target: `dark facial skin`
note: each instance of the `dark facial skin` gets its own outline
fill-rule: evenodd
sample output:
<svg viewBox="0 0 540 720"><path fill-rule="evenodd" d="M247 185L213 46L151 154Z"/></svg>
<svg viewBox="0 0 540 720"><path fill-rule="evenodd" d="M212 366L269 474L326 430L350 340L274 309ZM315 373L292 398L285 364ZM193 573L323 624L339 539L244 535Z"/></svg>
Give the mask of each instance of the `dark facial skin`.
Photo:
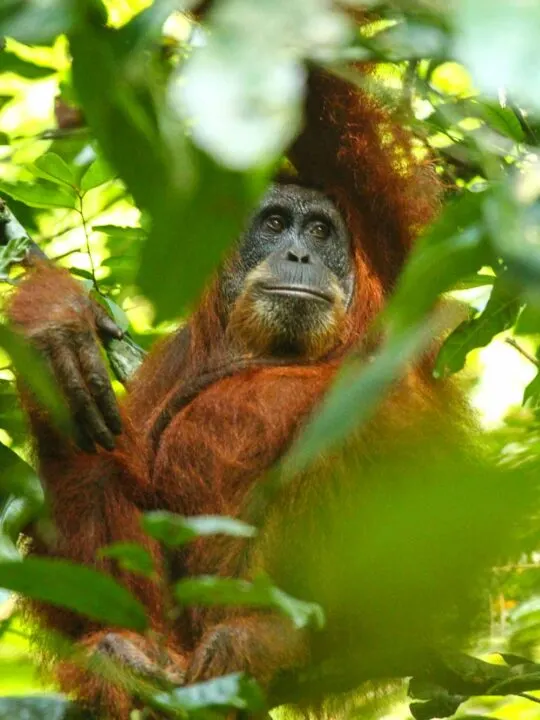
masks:
<svg viewBox="0 0 540 720"><path fill-rule="evenodd" d="M240 241L237 253L221 276L221 288L227 313L229 338L246 352L260 356L293 356L313 359L324 356L335 346L353 293L354 279L349 233L341 215L331 200L317 190L290 184L276 184L270 188L250 222Z"/></svg>
<svg viewBox="0 0 540 720"><path fill-rule="evenodd" d="M230 268L223 273L222 287L227 303L232 303L243 289L246 277L266 260L274 271L277 284L290 285L304 285L324 294L324 286L331 277L341 286L347 306L351 299L354 282L350 252L350 242L347 227L333 202L319 191L292 184L276 184L270 188L250 222L240 241L237 257Z"/></svg>

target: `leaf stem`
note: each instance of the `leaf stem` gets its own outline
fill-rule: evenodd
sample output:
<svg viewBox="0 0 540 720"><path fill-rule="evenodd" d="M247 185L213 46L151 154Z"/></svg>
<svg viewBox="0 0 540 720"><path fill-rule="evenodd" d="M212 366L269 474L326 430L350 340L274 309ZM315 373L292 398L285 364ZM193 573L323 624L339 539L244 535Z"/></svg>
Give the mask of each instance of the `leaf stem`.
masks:
<svg viewBox="0 0 540 720"><path fill-rule="evenodd" d="M515 339L511 338L506 338L505 342L516 350L525 358L530 362L537 368L540 369L540 362L531 354L520 345Z"/></svg>

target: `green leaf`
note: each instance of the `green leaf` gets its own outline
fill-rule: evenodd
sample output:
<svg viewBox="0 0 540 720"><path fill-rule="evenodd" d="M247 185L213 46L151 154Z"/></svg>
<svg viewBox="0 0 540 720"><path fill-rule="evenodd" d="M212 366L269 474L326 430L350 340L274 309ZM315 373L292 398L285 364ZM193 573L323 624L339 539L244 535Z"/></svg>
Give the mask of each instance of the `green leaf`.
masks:
<svg viewBox="0 0 540 720"><path fill-rule="evenodd" d="M109 225L94 225L91 229L95 232L101 232L113 239L124 240L128 242L139 240L146 237L146 232L140 227L123 226Z"/></svg>
<svg viewBox="0 0 540 720"><path fill-rule="evenodd" d="M26 497L22 497L10 496L0 509L0 558L6 560L11 560L22 559L17 547L17 543L20 533L32 522L39 518L42 510L35 502Z"/></svg>
<svg viewBox="0 0 540 720"><path fill-rule="evenodd" d="M74 174L68 164L58 155L52 152L48 152L38 158L33 165L48 179L60 184L67 185L71 188L75 188L77 184Z"/></svg>
<svg viewBox="0 0 540 720"><path fill-rule="evenodd" d="M351 361L342 368L335 382L323 400L317 413L308 423L284 460L282 467L285 476L292 475L307 467L313 459L319 457L333 447L341 443L364 422L369 418L386 392L405 372L408 367L430 344L445 329L453 324L458 311L457 307L450 305L442 308L430 318L408 328L399 334L392 332L376 355L367 359Z"/></svg>
<svg viewBox="0 0 540 720"><path fill-rule="evenodd" d="M540 307L530 303L525 306L518 319L514 331L514 335L531 335L540 334Z"/></svg>
<svg viewBox="0 0 540 720"><path fill-rule="evenodd" d="M540 686L540 671L527 673L506 679L490 688L490 694L497 695L513 695L530 691L537 691Z"/></svg>
<svg viewBox="0 0 540 720"><path fill-rule="evenodd" d="M264 713L265 707L264 695L255 680L239 673L235 673L204 682L173 690L171 693L161 693L153 697L152 705L157 709L167 712L177 712L197 717L200 711L204 716L204 711L213 708L231 708L256 714Z"/></svg>
<svg viewBox="0 0 540 720"><path fill-rule="evenodd" d="M144 530L151 536L169 547L173 547L185 544L198 537L221 534L231 537L250 538L256 536L256 529L245 523L232 518L221 516L205 516L185 517L165 511L154 511L145 513L142 522Z"/></svg>
<svg viewBox="0 0 540 720"><path fill-rule="evenodd" d="M0 503L0 560L20 560L21 556L16 545L19 535L27 526L31 522L38 519L43 511L44 503L44 494L40 481L33 468L29 465L11 449L0 443L0 465L2 472L0 491L4 501Z"/></svg>
<svg viewBox="0 0 540 720"><path fill-rule="evenodd" d="M0 74L7 73L12 73L29 80L35 80L47 77L57 72L56 68L46 67L39 65L33 63L20 57L16 54L7 50L0 50Z"/></svg>
<svg viewBox="0 0 540 720"><path fill-rule="evenodd" d="M444 131L447 127L449 118L454 117L458 120L460 116L465 118L470 117L481 119L492 129L518 143L525 142L525 133L519 120L513 109L509 107L504 107L497 101L490 101L486 99L466 99L457 101L451 104L443 104L438 106L435 117L431 116L430 120L440 118L442 122L439 128Z"/></svg>
<svg viewBox="0 0 540 720"><path fill-rule="evenodd" d="M464 367L467 356L472 350L487 346L496 335L511 328L517 320L522 304L519 296L513 287L508 284L507 278L500 276L496 281L485 309L479 315L461 323L445 341L439 353L434 370L435 377L443 377L459 371Z"/></svg>
<svg viewBox="0 0 540 720"><path fill-rule="evenodd" d="M540 372L538 372L531 382L525 387L523 398L523 404L530 407L536 411L540 410Z"/></svg>
<svg viewBox="0 0 540 720"><path fill-rule="evenodd" d="M118 32L116 48L118 53L124 59L129 55L159 44L163 36L163 26L166 20L179 9L178 0L161 0L154 3L137 14L130 21L120 28ZM189 4L184 3L182 9L189 10Z"/></svg>
<svg viewBox="0 0 540 720"><path fill-rule="evenodd" d="M478 105L479 115L491 128L510 138L516 142L521 143L525 141L525 134L520 122L514 111L508 107L502 107L499 103L483 101L474 104Z"/></svg>
<svg viewBox="0 0 540 720"><path fill-rule="evenodd" d="M529 205L521 200L518 189L519 179L510 175L494 187L484 206L485 222L491 233L491 239L495 250L504 260L512 276L528 289L534 296L538 296L538 290L540 279L540 246L538 240L538 229L540 221L540 202L534 202Z"/></svg>
<svg viewBox="0 0 540 720"><path fill-rule="evenodd" d="M6 326L0 324L0 345L10 357L16 371L35 395L40 404L50 412L52 421L62 430L67 431L70 426L70 417L64 401L59 392L57 386L49 368L40 355L18 335Z"/></svg>
<svg viewBox="0 0 540 720"><path fill-rule="evenodd" d="M463 290L472 289L489 285L493 285L495 281L495 276L481 273L476 273L459 280L451 289L454 290Z"/></svg>
<svg viewBox="0 0 540 720"><path fill-rule="evenodd" d="M89 167L82 176L80 187L83 192L86 192L114 179L117 175L103 157L99 156Z"/></svg>
<svg viewBox="0 0 540 720"><path fill-rule="evenodd" d="M194 158L197 181L189 191L180 196L155 217L151 234L143 247L138 276L140 287L154 304L158 321L178 317L200 294L209 276L216 268L226 251L239 236L244 227L246 219L258 200L266 184L266 177L243 175L221 168L208 157L198 153Z"/></svg>
<svg viewBox="0 0 540 720"><path fill-rule="evenodd" d="M123 309L117 304L109 298L105 298L106 304L113 318L116 323L120 328L124 332L128 330L129 326L129 319L127 315Z"/></svg>
<svg viewBox="0 0 540 720"><path fill-rule="evenodd" d="M102 26L96 18L92 0L77 0L78 22L69 39L73 62L72 66L73 84L83 108L85 117L95 134L106 157L118 171L140 208L150 208L155 215L164 205L166 192L171 190L173 185L169 181L168 162L154 118L140 98L145 89L143 85L134 85L129 63L119 62L115 51L119 31ZM143 82L145 76L138 76L137 80ZM179 147L183 140L178 138Z"/></svg>
<svg viewBox="0 0 540 720"><path fill-rule="evenodd" d="M21 561L22 557L14 541L6 535L5 535L0 532L0 561ZM0 588L0 604L2 604L12 596L10 592Z"/></svg>
<svg viewBox="0 0 540 720"><path fill-rule="evenodd" d="M122 331L127 331L129 327L129 320L124 310L112 300L107 297L105 297L94 289L92 284L90 287L90 295L94 301L100 304L112 318ZM93 280L91 273L88 280ZM74 268L71 272L77 272Z"/></svg>
<svg viewBox="0 0 540 720"><path fill-rule="evenodd" d="M5 193L16 200L18 200L32 207L41 208L61 208L78 209L79 205L79 200L75 191L67 186L60 186L51 182L42 181L38 181L32 184L19 182L15 183L0 182L0 191Z"/></svg>
<svg viewBox="0 0 540 720"><path fill-rule="evenodd" d="M152 575L154 571L154 565L153 560L149 552L145 548L135 543L119 542L101 549L99 553L101 557L105 557L112 558L118 561L119 566L126 571L136 573L148 577Z"/></svg>
<svg viewBox="0 0 540 720"><path fill-rule="evenodd" d="M5 245L0 245L0 281L8 278L12 267L17 264L22 262L26 256L31 243L30 239L18 225L13 223L12 219L2 215L0 210L0 236L12 234Z"/></svg>
<svg viewBox="0 0 540 720"><path fill-rule="evenodd" d="M2 0L0 7L0 36L8 36L27 44L46 44L52 42L56 36L67 32L74 19L74 4L68 0Z"/></svg>
<svg viewBox="0 0 540 720"><path fill-rule="evenodd" d="M460 280L478 272L484 265L488 265L491 258L489 247L484 239L483 219L482 212L487 193L477 193L465 192L458 200L448 205L439 218L418 242L398 282L397 288L384 315L394 333L399 334L419 322L431 310L440 294L453 288Z"/></svg>
<svg viewBox="0 0 540 720"><path fill-rule="evenodd" d="M0 720L88 720L88 714L83 709L79 709L67 699L59 695L33 694L25 696L0 697Z"/></svg>
<svg viewBox="0 0 540 720"><path fill-rule="evenodd" d="M147 620L143 606L123 587L110 577L85 566L72 564L63 560L30 557L20 562L0 562L0 587L22 594L33 599L70 609L99 622L139 631L146 630Z"/></svg>
<svg viewBox="0 0 540 720"><path fill-rule="evenodd" d="M324 614L319 605L295 599L276 587L265 577L258 577L252 582L236 578L227 578L210 576L188 577L175 585L175 597L184 605L206 606L261 607L274 609L290 618L296 628L313 627L319 629L324 626Z"/></svg>
<svg viewBox="0 0 540 720"><path fill-rule="evenodd" d="M433 720L436 718L446 718L455 715L461 705L467 698L464 696L450 695L447 691L439 690L438 696L434 699L423 702L414 702L410 704L409 709L414 720Z"/></svg>
<svg viewBox="0 0 540 720"><path fill-rule="evenodd" d="M40 481L34 469L27 463L16 453L5 445L0 442L0 467L2 467L2 479L0 487L0 491L3 494L9 493L24 497L38 509L42 509L44 502L44 496ZM10 527L10 531L14 528Z"/></svg>
<svg viewBox="0 0 540 720"><path fill-rule="evenodd" d="M15 446L20 447L27 438L28 432L28 427L18 400L15 383L6 379L0 379L0 425L8 434L12 439Z"/></svg>
<svg viewBox="0 0 540 720"><path fill-rule="evenodd" d="M538 39L540 32L540 5L535 1L517 3L513 0L498 0L494 3L490 0L459 0L451 5L456 38L454 52L456 58L470 69L476 87L497 99L500 88L508 88L513 98L527 106L540 107L539 95L540 89L540 58L537 51Z"/></svg>

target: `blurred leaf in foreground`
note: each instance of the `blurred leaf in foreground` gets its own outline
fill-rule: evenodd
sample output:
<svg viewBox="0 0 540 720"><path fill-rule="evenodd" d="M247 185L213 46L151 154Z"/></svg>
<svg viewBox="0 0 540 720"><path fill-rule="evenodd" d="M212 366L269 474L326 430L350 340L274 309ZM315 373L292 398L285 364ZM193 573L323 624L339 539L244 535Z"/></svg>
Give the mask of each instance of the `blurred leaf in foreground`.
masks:
<svg viewBox="0 0 540 720"><path fill-rule="evenodd" d="M226 166L238 170L245 170L271 161L287 148L300 127L304 77L303 58L330 46L343 45L349 37L347 24L343 17L332 11L332 4L326 0L260 0L255 4L245 0L222 0L209 15L209 30L203 46L195 49L185 67L181 67L170 88L169 97L180 116L191 123L194 142Z"/></svg>
<svg viewBox="0 0 540 720"><path fill-rule="evenodd" d="M149 535L170 547L180 546L198 537L221 534L231 537L251 538L256 534L255 528L243 522L232 518L220 516L201 516L185 517L165 511L154 511L145 514L143 521L143 527Z"/></svg>
<svg viewBox="0 0 540 720"><path fill-rule="evenodd" d="M31 557L20 562L0 562L0 587L8 589L34 599L76 611L94 620L143 632L147 625L146 615L143 607L127 590L110 577L88 567L77 565L62 560Z"/></svg>
<svg viewBox="0 0 540 720"><path fill-rule="evenodd" d="M265 703L263 694L256 682L252 679L242 674L236 673L205 682L183 688L179 688L170 693L163 693L155 696L152 703L157 709L168 712L174 712L189 713L190 717L206 717L211 708L227 710L231 708L252 713L262 713L265 709Z"/></svg>
<svg viewBox="0 0 540 720"><path fill-rule="evenodd" d="M501 87L511 89L512 96L527 105L540 109L540 57L537 51L538 37L540 33L540 6L536 0L523 0L517 4L514 0L458 0L454 4L454 20L456 28L456 55L471 71L474 79L480 90L497 98Z"/></svg>
<svg viewBox="0 0 540 720"><path fill-rule="evenodd" d="M70 0L3 0L0 9L0 36L8 36L27 44L46 44L52 41L57 36L68 31L74 19L73 4Z"/></svg>
<svg viewBox="0 0 540 720"><path fill-rule="evenodd" d="M324 615L320 607L316 604L297 600L276 587L266 577L259 577L250 582L241 579L206 576L186 578L175 585L175 597L184 605L199 605L206 606L225 605L235 607L271 608L280 612L290 618L296 628L312 627L318 629L324 627Z"/></svg>

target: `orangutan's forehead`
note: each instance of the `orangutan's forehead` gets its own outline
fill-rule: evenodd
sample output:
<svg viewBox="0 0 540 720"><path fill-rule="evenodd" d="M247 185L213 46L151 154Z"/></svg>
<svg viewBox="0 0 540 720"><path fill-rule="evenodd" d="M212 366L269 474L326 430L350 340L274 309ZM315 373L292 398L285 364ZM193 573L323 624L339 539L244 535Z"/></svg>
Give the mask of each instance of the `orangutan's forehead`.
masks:
<svg viewBox="0 0 540 720"><path fill-rule="evenodd" d="M323 211L332 216L340 215L335 205L330 198L320 191L316 189L294 184L285 184L275 183L270 186L260 205L261 210L274 206L281 206L292 211L301 212L309 212L314 210Z"/></svg>

